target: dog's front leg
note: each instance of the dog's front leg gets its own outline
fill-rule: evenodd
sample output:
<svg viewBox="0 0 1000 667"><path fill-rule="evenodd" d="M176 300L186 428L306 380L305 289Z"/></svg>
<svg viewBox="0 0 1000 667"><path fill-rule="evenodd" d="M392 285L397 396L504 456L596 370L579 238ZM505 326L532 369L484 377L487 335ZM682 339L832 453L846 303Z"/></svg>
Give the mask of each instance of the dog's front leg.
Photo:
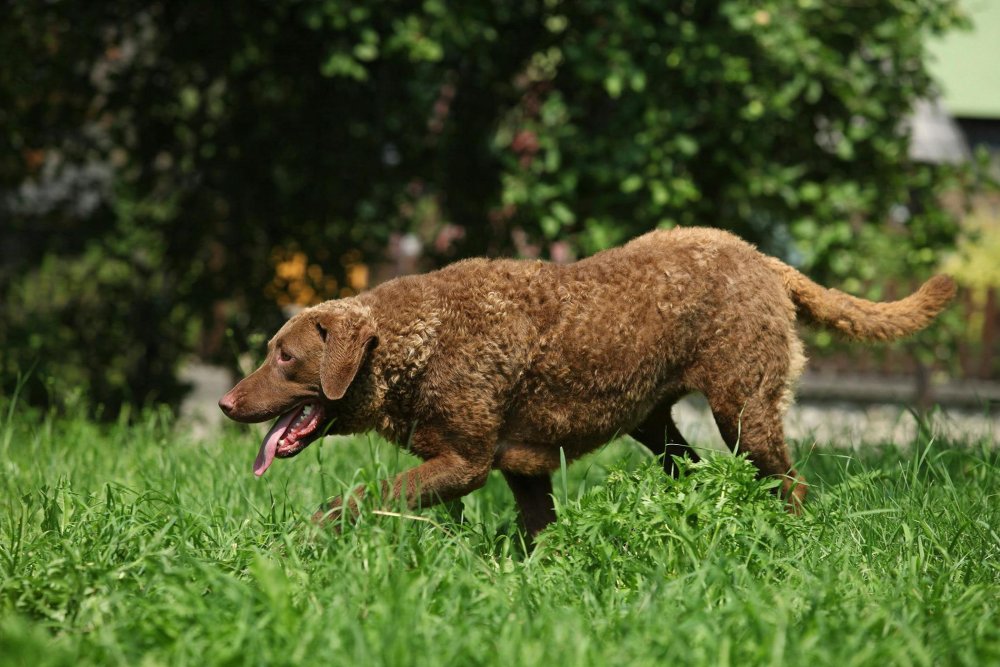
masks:
<svg viewBox="0 0 1000 667"><path fill-rule="evenodd" d="M404 498L408 509L428 506L458 498L484 485L490 470L489 460L485 463L474 462L454 454L448 454L435 457L397 476L394 480L381 482L382 506L396 507L398 499ZM337 520L344 512L345 504L343 498L336 498L313 515L313 521L322 522ZM367 493L366 487L362 486L353 491L346 504L347 511L352 518L358 514L357 501Z"/></svg>

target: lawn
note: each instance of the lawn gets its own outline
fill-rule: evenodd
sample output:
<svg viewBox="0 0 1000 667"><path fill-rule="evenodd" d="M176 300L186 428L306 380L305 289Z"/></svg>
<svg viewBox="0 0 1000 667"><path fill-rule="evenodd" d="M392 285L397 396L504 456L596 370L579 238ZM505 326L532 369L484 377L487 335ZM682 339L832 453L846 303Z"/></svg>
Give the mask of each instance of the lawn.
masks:
<svg viewBox="0 0 1000 667"><path fill-rule="evenodd" d="M255 479L251 470L260 435L235 425L210 442L196 442L166 415L148 412L104 427L81 417L50 417L7 402L0 427L0 663L7 665L305 664L398 665L770 665L999 664L1000 653L1000 456L993 441L937 441L926 431L913 443L798 443L798 459L813 488L803 517L788 516L742 458L713 456L677 480L667 480L645 450L625 438L555 474L560 519L529 554L523 547L512 499L498 474L458 508L364 515L339 535L307 521L320 499L408 466L413 460L374 438L328 439Z"/></svg>

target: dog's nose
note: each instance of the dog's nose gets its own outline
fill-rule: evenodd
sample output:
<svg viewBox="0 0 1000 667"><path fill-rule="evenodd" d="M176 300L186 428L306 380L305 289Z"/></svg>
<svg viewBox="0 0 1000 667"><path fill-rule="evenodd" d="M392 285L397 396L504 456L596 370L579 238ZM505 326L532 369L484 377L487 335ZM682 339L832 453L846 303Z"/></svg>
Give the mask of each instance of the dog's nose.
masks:
<svg viewBox="0 0 1000 667"><path fill-rule="evenodd" d="M235 401L231 394L232 393L228 393L220 399L219 404L220 409L228 416L230 415L235 408Z"/></svg>

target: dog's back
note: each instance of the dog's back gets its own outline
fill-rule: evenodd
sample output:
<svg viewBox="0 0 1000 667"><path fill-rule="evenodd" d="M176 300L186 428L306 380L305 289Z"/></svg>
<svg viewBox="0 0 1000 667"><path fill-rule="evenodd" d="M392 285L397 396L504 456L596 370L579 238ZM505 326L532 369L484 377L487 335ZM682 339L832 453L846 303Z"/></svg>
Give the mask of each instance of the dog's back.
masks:
<svg viewBox="0 0 1000 667"><path fill-rule="evenodd" d="M620 248L612 249L552 272L550 281L542 287L557 296L550 325L541 334L534 354L517 387L501 436L508 443L529 443L532 449L545 448L556 457L561 447L571 458L636 427L656 405L694 391L705 391L709 382L716 386L742 385L751 380L740 375L744 364L730 365L728 360L753 358L760 372L787 377L790 366L801 367L794 327L794 308L779 279L755 249L735 237L715 230L685 229L650 233Z"/></svg>

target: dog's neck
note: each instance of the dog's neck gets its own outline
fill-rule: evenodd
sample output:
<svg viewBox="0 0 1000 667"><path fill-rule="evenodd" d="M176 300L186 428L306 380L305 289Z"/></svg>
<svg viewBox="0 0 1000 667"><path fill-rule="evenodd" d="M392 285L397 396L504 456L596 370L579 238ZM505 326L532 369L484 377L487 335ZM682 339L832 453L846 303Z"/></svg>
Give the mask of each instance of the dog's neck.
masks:
<svg viewBox="0 0 1000 667"><path fill-rule="evenodd" d="M335 429L337 433L356 433L374 430L387 439L402 446L406 445L412 426L414 407L419 398L416 390L429 361L436 348L440 320L434 312L402 324L389 318L374 320L378 344L372 349L343 399L338 402L338 417Z"/></svg>

